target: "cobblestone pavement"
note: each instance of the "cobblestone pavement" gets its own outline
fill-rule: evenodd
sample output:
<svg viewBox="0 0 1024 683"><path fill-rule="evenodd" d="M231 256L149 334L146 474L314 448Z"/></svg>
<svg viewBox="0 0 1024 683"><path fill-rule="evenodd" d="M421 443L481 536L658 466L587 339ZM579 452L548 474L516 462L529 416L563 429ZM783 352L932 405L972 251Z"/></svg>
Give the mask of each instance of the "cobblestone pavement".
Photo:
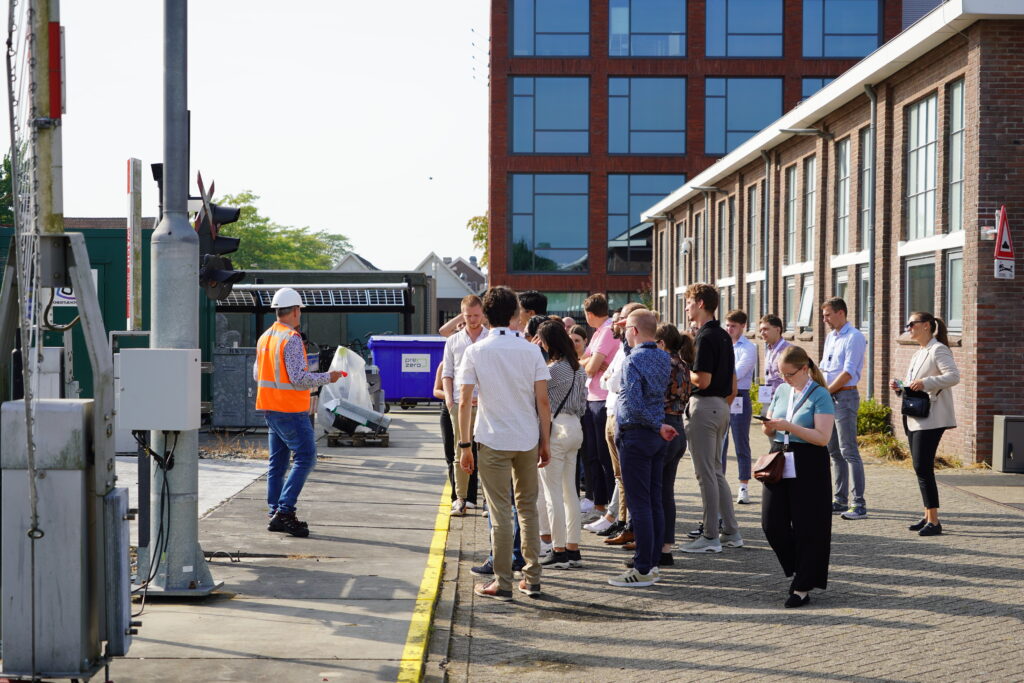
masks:
<svg viewBox="0 0 1024 683"><path fill-rule="evenodd" d="M487 524L478 513L453 521L449 544L462 544L447 673L452 681L551 681L803 680L820 679L862 681L1023 681L1024 673L1024 513L945 486L940 489L944 535L923 539L905 528L920 517L920 497L912 470L885 465L867 464L868 519L849 521L834 517L829 589L813 592L810 606L793 610L782 609L788 584L760 529L760 484L751 482L752 504L735 506L747 546L704 556L675 552L675 566L663 569L664 580L652 588L611 588L605 579L621 570L630 553L604 546L601 539L584 530L584 569L543 571L543 597L534 601L518 593L512 604L474 597L472 567L487 556ZM677 477L680 538L698 519L700 501L688 456Z"/></svg>

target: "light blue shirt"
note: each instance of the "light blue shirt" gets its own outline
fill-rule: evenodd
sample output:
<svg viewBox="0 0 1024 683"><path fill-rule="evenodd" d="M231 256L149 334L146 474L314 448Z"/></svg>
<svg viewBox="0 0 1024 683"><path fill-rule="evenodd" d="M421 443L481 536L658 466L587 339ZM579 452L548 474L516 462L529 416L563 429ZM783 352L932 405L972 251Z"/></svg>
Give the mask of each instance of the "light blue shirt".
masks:
<svg viewBox="0 0 1024 683"><path fill-rule="evenodd" d="M795 425L812 429L815 427L814 418L816 414L835 414L835 408L832 398L827 389L815 384L810 390L807 397L794 412L789 421ZM774 419L786 419L789 405L790 393L794 391L790 385L784 383L773 396L772 401L767 412L768 417ZM804 440L791 434L790 442L808 443ZM780 433L776 433L775 440L780 442L784 441L784 436ZM798 393L794 399L794 408L802 397Z"/></svg>
<svg viewBox="0 0 1024 683"><path fill-rule="evenodd" d="M819 365L829 385L844 371L851 376L845 386L856 386L859 382L864 362L867 342L863 334L848 321L841 329L830 332L826 337L823 353Z"/></svg>
<svg viewBox="0 0 1024 683"><path fill-rule="evenodd" d="M735 373L737 377L737 386L738 390L749 390L752 384L755 367L758 356L757 349L753 343L744 336L741 336L738 341L733 344L735 360Z"/></svg>

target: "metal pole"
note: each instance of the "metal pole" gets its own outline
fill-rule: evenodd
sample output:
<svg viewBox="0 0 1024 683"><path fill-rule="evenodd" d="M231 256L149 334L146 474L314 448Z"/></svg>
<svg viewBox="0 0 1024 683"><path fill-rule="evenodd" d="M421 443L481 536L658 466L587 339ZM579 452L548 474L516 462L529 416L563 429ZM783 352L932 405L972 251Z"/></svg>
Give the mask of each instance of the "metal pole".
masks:
<svg viewBox="0 0 1024 683"><path fill-rule="evenodd" d="M188 220L187 39L187 0L165 0L163 214L151 241L152 269L151 273L152 348L198 349L198 271L199 249L198 237ZM155 467L153 483L155 498L152 539L158 538L162 526L166 538L166 550L162 553L152 546L151 562L159 562L159 569L150 590L158 594L202 597L215 588L198 540L198 431L192 430L175 434L153 431L151 440L154 450L161 455L174 449L174 465L167 471ZM168 506L170 514L160 515L164 505ZM163 491L166 476L168 492Z"/></svg>

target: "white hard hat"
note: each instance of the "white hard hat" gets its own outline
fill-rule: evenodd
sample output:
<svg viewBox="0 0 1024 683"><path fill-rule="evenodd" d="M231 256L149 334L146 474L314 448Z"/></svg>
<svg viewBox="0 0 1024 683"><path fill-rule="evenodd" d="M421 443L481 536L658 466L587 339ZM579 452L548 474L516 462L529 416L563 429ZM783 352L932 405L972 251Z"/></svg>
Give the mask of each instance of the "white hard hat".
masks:
<svg viewBox="0 0 1024 683"><path fill-rule="evenodd" d="M302 306L302 300L300 295L295 289L288 287L284 287L277 290L274 295L270 307L274 309L285 308L289 308L295 306Z"/></svg>

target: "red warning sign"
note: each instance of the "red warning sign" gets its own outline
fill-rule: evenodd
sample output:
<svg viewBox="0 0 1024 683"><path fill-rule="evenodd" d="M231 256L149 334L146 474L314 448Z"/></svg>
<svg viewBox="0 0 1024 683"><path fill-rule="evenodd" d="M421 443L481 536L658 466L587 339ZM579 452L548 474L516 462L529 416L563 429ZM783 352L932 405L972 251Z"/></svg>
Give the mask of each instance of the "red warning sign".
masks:
<svg viewBox="0 0 1024 683"><path fill-rule="evenodd" d="M1000 207L998 225L995 243L995 248L994 259L1007 259L1011 260L1015 259L1012 239L1010 235L1006 210L1005 205Z"/></svg>

